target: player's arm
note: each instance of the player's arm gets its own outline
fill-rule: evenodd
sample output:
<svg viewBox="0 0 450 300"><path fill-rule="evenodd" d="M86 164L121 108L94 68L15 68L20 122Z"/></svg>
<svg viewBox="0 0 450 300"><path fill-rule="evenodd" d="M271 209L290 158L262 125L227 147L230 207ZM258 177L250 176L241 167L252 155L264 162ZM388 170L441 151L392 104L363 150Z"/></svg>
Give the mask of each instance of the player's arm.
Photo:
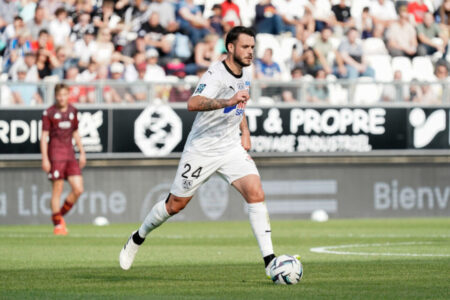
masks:
<svg viewBox="0 0 450 300"><path fill-rule="evenodd" d="M72 135L79 150L79 164L80 168L84 168L84 167L86 164L86 157L83 145L81 141L80 134L79 136L78 130L75 130Z"/></svg>
<svg viewBox="0 0 450 300"><path fill-rule="evenodd" d="M247 90L242 90L237 92L234 96L229 99L217 99L209 98L204 96L198 95L191 96L187 103L189 111L209 111L223 108L235 105L239 103L244 102L244 103L249 100L249 94Z"/></svg>
<svg viewBox="0 0 450 300"><path fill-rule="evenodd" d="M241 143L244 149L247 151L251 149L251 145L250 132L248 128L247 120L244 112L243 117L243 118L240 124L241 136Z"/></svg>
<svg viewBox="0 0 450 300"><path fill-rule="evenodd" d="M48 141L49 131L43 130L42 133L40 143L40 148L42 157L42 161L41 166L43 170L44 171L48 173L51 169L51 164L48 155Z"/></svg>

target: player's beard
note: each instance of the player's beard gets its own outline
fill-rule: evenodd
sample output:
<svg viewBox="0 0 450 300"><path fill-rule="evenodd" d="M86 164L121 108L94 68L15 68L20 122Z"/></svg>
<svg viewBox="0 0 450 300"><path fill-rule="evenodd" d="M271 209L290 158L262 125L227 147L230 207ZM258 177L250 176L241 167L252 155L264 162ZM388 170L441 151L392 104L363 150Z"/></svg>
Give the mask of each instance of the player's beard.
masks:
<svg viewBox="0 0 450 300"><path fill-rule="evenodd" d="M243 60L235 54L233 56L234 61L240 65L242 67L247 67L251 65L251 60L248 64L243 62Z"/></svg>

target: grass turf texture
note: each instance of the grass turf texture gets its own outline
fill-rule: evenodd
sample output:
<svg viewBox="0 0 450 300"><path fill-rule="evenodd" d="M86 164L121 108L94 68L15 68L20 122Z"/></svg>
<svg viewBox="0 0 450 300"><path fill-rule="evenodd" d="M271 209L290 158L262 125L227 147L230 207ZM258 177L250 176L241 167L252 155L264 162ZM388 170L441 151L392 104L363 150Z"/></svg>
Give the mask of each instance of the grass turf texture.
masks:
<svg viewBox="0 0 450 300"><path fill-rule="evenodd" d="M438 219L334 220L324 223L313 223L309 221L272 221L272 233L276 254L301 254L304 267L304 276L301 282L294 286L277 286L266 278L258 248L248 222L168 223L154 231L141 248L133 266L128 272L119 269L118 256L121 248L136 224L116 224L105 227L68 224L70 232L68 237L53 237L51 226L0 226L0 299L35 299L39 298L84 299L100 298L149 299L450 299L450 219ZM343 255L312 253L309 248L316 247L355 244L377 244L384 245L354 247L334 250L350 252L433 254L419 257L409 256ZM448 256L431 256L442 253Z"/></svg>

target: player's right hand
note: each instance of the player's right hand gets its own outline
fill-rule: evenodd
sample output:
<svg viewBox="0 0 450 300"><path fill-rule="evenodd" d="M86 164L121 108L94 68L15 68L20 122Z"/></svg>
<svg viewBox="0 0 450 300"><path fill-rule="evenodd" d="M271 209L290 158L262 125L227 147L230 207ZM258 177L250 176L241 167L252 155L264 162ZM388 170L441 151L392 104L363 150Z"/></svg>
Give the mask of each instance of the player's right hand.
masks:
<svg viewBox="0 0 450 300"><path fill-rule="evenodd" d="M49 160L48 159L44 159L43 161L42 159L42 168L44 172L49 173L51 169L51 164Z"/></svg>
<svg viewBox="0 0 450 300"><path fill-rule="evenodd" d="M248 90L240 90L231 98L229 99L230 103L230 106L232 106L239 103L244 103L248 101L250 97Z"/></svg>

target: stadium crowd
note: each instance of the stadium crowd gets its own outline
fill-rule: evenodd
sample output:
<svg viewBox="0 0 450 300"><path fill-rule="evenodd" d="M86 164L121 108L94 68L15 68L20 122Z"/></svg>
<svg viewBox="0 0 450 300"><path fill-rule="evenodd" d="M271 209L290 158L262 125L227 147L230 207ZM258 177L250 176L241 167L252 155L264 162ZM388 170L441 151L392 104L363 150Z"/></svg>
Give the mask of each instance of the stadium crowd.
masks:
<svg viewBox="0 0 450 300"><path fill-rule="evenodd" d="M413 82L405 86L383 84L376 101L395 101L400 93L402 100L426 103L440 103L446 85L441 83L448 78L450 54L448 47L450 28L450 0L273 0L189 0L169 1L121 0L117 1L103 0L0 0L0 40L1 104L42 104L43 92L36 83L67 80L71 83L70 102L88 103L95 102L97 94L95 88L87 83L107 81L102 87L103 101L108 103L145 101L149 91L144 82L165 82L180 78L193 82L215 61L222 59L225 53L224 36L235 25L253 26L257 33L257 50L253 68L255 78L277 81L307 81L316 83L308 85L304 100L295 87L268 87L263 89L262 96L280 95L279 100L289 102L297 101L324 102L331 101L330 97L344 91L358 94L358 90L340 84L340 89L327 84L337 79L360 80L373 79L384 82ZM190 96L191 88L180 84L170 88L162 84L157 91L157 96L172 101L184 101ZM420 82L439 82L440 84L417 84ZM112 80L119 84L106 84Z"/></svg>

